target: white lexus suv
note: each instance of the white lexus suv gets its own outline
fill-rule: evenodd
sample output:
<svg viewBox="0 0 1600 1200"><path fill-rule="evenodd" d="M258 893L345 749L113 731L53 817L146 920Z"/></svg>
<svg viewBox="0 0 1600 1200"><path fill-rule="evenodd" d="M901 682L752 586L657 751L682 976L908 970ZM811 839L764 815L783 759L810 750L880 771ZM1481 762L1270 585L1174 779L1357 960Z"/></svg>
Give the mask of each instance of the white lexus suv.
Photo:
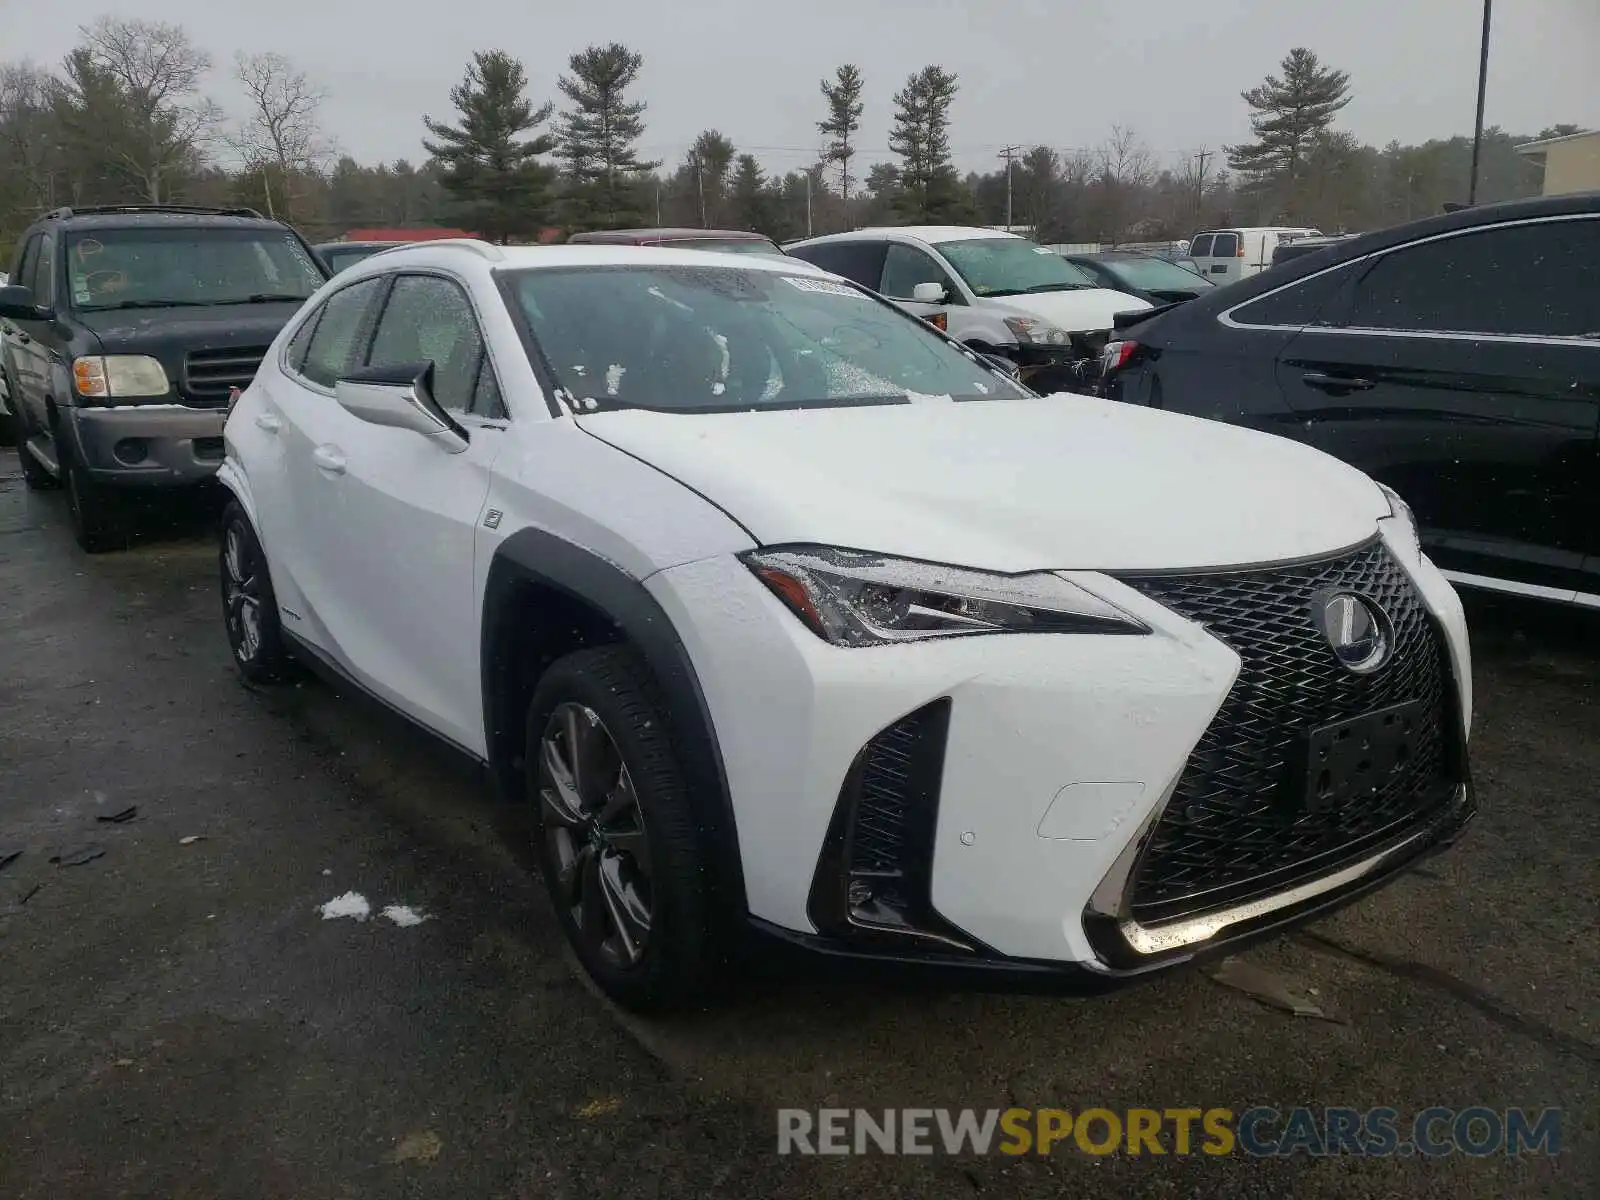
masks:
<svg viewBox="0 0 1600 1200"><path fill-rule="evenodd" d="M228 637L246 678L269 682L303 665L346 679L485 764L506 796L533 806L545 878L566 936L597 983L627 1006L661 1008L700 993L727 955L765 946L824 960L990 981L1097 986L1228 947L1351 899L1453 839L1473 813L1465 756L1470 699L1468 638L1455 592L1420 552L1409 510L1362 474L1305 446L1249 430L1076 395L1037 397L938 331L863 289L802 262L606 245L508 248L458 241L389 250L324 285L280 335L227 422L222 583Z"/></svg>

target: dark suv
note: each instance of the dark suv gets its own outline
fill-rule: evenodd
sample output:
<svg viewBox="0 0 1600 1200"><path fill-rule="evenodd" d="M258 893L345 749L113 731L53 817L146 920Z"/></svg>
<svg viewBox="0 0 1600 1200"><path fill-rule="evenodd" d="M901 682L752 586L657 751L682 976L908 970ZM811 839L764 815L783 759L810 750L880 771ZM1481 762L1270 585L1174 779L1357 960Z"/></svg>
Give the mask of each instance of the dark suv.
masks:
<svg viewBox="0 0 1600 1200"><path fill-rule="evenodd" d="M1416 513L1425 550L1459 584L1600 608L1600 260L1600 192L1478 207L1338 242L1140 321L1130 319L1106 350L1106 393L1119 399L1249 426L1307 442L1364 470L1399 494Z"/></svg>
<svg viewBox="0 0 1600 1200"><path fill-rule="evenodd" d="M223 430L231 389L247 387L274 336L329 274L298 233L249 209L122 206L56 210L37 221L24 233L8 286L0 287L0 367L16 422L24 480L34 490L66 485L73 528L81 547L92 553L124 543L124 489L192 484L210 479L223 459Z"/></svg>

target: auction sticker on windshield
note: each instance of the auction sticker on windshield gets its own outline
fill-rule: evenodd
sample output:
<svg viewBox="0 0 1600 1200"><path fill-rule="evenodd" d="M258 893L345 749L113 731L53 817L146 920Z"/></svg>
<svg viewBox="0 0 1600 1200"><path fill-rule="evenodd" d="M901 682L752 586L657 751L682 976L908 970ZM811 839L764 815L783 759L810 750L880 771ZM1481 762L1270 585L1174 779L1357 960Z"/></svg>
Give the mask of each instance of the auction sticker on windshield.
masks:
<svg viewBox="0 0 1600 1200"><path fill-rule="evenodd" d="M865 294L847 285L826 280L784 276L784 280L798 290L816 293L846 296L856 298L867 299Z"/></svg>

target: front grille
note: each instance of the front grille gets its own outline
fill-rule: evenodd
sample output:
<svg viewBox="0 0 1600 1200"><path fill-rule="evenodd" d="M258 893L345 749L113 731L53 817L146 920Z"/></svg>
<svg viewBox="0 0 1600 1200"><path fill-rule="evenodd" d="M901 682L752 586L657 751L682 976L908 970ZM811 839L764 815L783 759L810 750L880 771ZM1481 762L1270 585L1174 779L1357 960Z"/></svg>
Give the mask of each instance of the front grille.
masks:
<svg viewBox="0 0 1600 1200"><path fill-rule="evenodd" d="M268 347L256 346L191 352L186 357L184 366L183 389L186 402L195 407L225 407L228 403L230 388L237 387L241 390L248 387L266 354Z"/></svg>
<svg viewBox="0 0 1600 1200"><path fill-rule="evenodd" d="M1323 875L1426 823L1448 803L1461 774L1459 722L1445 642L1409 579L1378 539L1353 552L1321 561L1247 571L1168 576L1129 576L1124 582L1185 617L1200 623L1241 656L1241 673L1192 755L1136 866L1130 901L1133 917L1145 925L1219 909ZM1422 702L1413 755L1373 793L1353 802L1319 810L1303 805L1295 755L1311 730L1407 701ZM1361 593L1386 611L1393 625L1394 647L1391 661L1370 676L1352 673L1338 661L1312 614L1312 600L1327 588Z"/></svg>

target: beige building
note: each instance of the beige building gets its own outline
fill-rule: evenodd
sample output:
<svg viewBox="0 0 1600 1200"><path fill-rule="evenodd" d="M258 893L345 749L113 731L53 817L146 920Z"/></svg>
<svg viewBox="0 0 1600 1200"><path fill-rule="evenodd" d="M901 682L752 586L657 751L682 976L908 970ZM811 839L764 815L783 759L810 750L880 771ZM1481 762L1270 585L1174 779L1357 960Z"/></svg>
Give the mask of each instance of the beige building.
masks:
<svg viewBox="0 0 1600 1200"><path fill-rule="evenodd" d="M1547 196L1600 190L1600 130L1586 132L1532 142L1516 147L1517 152L1544 166L1543 194Z"/></svg>

